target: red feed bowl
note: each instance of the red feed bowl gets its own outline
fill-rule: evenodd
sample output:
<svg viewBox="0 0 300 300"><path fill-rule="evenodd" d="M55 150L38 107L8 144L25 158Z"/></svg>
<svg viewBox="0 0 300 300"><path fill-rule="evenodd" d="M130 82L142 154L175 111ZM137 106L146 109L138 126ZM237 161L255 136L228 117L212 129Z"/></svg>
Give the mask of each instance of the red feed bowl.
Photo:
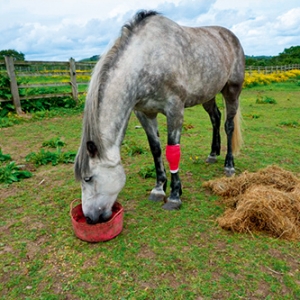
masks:
<svg viewBox="0 0 300 300"><path fill-rule="evenodd" d="M80 239L89 242L94 242L107 241L112 239L122 232L123 226L123 216L124 212L123 208L121 204L117 202L114 205L112 209L112 215L110 219L106 222L102 223L98 223L93 225L87 223L84 215L82 209L82 205L81 203L74 207L73 206L74 202L79 201L79 199L75 199L71 204L70 211L73 229L76 236Z"/></svg>

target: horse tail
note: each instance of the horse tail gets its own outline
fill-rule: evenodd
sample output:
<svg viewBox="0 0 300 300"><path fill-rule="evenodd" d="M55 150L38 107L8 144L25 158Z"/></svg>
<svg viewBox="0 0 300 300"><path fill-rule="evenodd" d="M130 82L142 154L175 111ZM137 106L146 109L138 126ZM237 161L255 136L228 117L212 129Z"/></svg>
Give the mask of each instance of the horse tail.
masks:
<svg viewBox="0 0 300 300"><path fill-rule="evenodd" d="M243 144L243 140L241 126L242 117L240 109L240 107L238 107L236 114L234 118L234 131L232 137L232 150L234 155L238 155Z"/></svg>

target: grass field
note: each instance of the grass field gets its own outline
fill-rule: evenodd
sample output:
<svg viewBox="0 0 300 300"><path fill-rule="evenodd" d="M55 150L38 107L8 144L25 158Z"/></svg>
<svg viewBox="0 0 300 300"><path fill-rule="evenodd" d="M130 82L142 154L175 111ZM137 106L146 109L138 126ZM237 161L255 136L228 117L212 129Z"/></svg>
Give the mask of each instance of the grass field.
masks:
<svg viewBox="0 0 300 300"><path fill-rule="evenodd" d="M223 176L223 168L225 152L225 136L222 131L222 153L218 162L212 166L203 163L210 150L211 128L208 116L200 106L186 110L182 141L181 177L183 185L183 207L178 211L168 212L161 209L161 204L148 201L147 197L154 184L154 178L143 179L138 173L142 168L152 165L152 160L143 129L135 129L139 121L132 115L122 149L122 159L127 175L127 182L118 199L125 209L124 228L121 234L109 242L92 244L81 241L74 236L69 215L69 207L72 200L81 196L80 184L74 180L72 164L47 165L38 167L25 162L25 157L30 153L39 151L46 140L58 137L66 143L62 151L76 151L80 143L82 112L47 119L32 121L0 129L2 153L9 154L19 164L27 164L26 168L32 171L33 177L13 184L0 186L0 266L1 270L0 285L0 299L300 299L300 242L292 242L269 237L266 233L236 234L219 228L215 219L224 212L224 206L218 198L202 187L202 182ZM237 174L247 170L251 172L275 164L300 176L300 91L298 83L292 81L244 89L241 96L241 106L243 118L243 132L245 143L241 153L235 160ZM162 145L166 145L166 119L159 116ZM132 149L139 146L144 154L134 155ZM222 107L221 96L218 101Z"/></svg>

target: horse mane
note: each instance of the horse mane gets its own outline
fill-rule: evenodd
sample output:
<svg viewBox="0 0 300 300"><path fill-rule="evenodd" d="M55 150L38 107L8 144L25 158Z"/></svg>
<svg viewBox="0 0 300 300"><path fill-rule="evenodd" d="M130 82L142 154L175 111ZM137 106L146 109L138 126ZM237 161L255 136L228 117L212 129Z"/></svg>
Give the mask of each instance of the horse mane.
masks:
<svg viewBox="0 0 300 300"><path fill-rule="evenodd" d="M113 46L109 50L104 57L101 65L101 69L98 68L98 76L99 81L96 82L96 84L100 83L98 91L100 92L98 97L101 102L103 95L104 88L107 81L110 68L114 65L129 43L131 38L134 34L140 28L144 25L146 19L152 16L159 14L158 12L150 10L150 11L141 10L128 22L122 26L120 35L115 41ZM99 99L94 99L94 101Z"/></svg>
<svg viewBox="0 0 300 300"><path fill-rule="evenodd" d="M100 59L97 63L93 71L87 94L84 113L83 128L81 144L76 157L75 164L75 176L78 181L89 172L88 156L86 146L88 141L93 141L97 148L97 154L99 159L105 158L105 146L99 126L95 126L98 122L99 113L104 93L105 87L109 77L109 71L116 63L126 48L130 41L132 36L145 24L145 20L152 16L160 14L158 12L150 10L151 11L141 10L135 14L135 15L130 21L123 25L119 36L115 41L113 45Z"/></svg>

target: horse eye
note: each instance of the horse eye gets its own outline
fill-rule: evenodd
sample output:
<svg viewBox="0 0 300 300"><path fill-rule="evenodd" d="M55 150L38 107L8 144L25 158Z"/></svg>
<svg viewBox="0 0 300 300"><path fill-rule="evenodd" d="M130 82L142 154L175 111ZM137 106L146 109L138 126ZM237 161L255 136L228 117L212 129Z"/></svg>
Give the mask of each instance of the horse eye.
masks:
<svg viewBox="0 0 300 300"><path fill-rule="evenodd" d="M90 182L92 179L92 177L85 177L84 180L86 182Z"/></svg>

